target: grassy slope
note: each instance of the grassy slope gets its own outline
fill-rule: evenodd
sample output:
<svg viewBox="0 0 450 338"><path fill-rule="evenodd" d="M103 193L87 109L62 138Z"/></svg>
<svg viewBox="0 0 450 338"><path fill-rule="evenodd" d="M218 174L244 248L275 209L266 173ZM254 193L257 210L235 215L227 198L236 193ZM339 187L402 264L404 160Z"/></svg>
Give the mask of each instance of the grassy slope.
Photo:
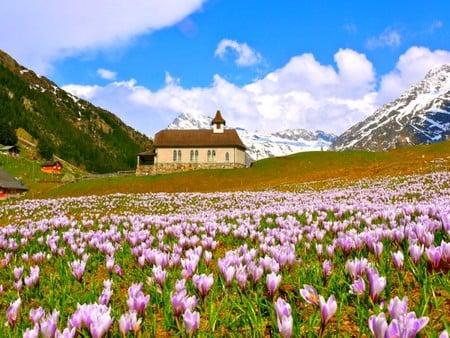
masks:
<svg viewBox="0 0 450 338"><path fill-rule="evenodd" d="M443 142L430 145L412 147L386 152L369 152L359 151L337 152L306 152L284 157L265 159L254 163L252 167L247 169L223 170L204 170L165 175L138 177L132 176L94 179L64 185L43 193L41 197L81 196L84 195L118 193L171 192L202 192L248 190L279 189L286 189L291 190L298 189L303 184L312 185L316 188L326 187L342 180L355 180L366 177L387 176L429 172L436 170L450 170L450 142Z"/></svg>

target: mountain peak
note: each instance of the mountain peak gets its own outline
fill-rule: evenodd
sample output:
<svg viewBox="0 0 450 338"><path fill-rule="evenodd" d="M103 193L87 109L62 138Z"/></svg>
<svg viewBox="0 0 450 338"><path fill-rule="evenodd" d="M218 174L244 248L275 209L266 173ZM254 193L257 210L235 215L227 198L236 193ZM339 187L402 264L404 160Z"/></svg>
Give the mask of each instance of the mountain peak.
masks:
<svg viewBox="0 0 450 338"><path fill-rule="evenodd" d="M445 140L450 134L450 64L445 64L429 71L423 80L412 86L397 99L382 106L365 120L353 126L337 138L332 147L337 150L349 149L386 150L408 145L423 144Z"/></svg>

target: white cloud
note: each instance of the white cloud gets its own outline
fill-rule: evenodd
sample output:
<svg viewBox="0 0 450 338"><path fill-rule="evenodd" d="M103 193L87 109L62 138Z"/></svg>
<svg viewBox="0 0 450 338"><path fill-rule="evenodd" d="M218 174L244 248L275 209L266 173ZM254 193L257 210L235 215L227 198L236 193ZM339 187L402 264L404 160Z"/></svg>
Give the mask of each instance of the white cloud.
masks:
<svg viewBox="0 0 450 338"><path fill-rule="evenodd" d="M444 25L442 21L438 20L436 21L434 21L430 26L428 30L431 34L432 33L439 29L443 27L443 25Z"/></svg>
<svg viewBox="0 0 450 338"><path fill-rule="evenodd" d="M5 33L0 35L0 47L27 67L45 75L51 68L50 63L66 56L88 51L96 51L102 48L109 48L125 44L138 35L166 27L179 22L192 13L200 9L205 0L167 0L162 2L157 0L135 0L131 2L123 1L97 0L60 1L44 0L39 1L32 0L4 1L0 12L0 30Z"/></svg>
<svg viewBox="0 0 450 338"><path fill-rule="evenodd" d="M366 47L369 49L374 49L384 47L397 47L400 45L401 41L401 36L399 32L391 28L387 28L377 37L373 37L369 39L366 43Z"/></svg>
<svg viewBox="0 0 450 338"><path fill-rule="evenodd" d="M64 85L63 89L72 94L78 97L82 98L86 100L92 100L90 99L95 98L98 96L98 92L102 90L102 87L95 85L80 85L73 84L65 86Z"/></svg>
<svg viewBox="0 0 450 338"><path fill-rule="evenodd" d="M336 52L336 69L331 65L322 65L310 54L305 54L294 57L282 68L276 70L263 78L243 87L237 86L216 74L210 87L183 88L178 80L167 73L165 86L157 91L152 91L147 88L137 85L135 81L121 82L114 82L104 87L95 87L81 88L67 85L65 89L76 94L90 95L91 101L115 113L125 121L137 129L150 135L167 126L180 112L189 112L195 114L212 115L217 109L221 109L228 125L243 127L250 130L275 131L290 128L305 128L311 130L321 129L332 132L339 133L365 117L373 111L376 94L373 90L374 73L372 65L364 55L347 49Z"/></svg>
<svg viewBox="0 0 450 338"><path fill-rule="evenodd" d="M348 32L352 34L356 34L358 31L358 29L356 25L352 23L349 23L344 25L344 29Z"/></svg>
<svg viewBox="0 0 450 338"><path fill-rule="evenodd" d="M422 80L429 70L446 63L450 63L450 51L439 50L431 51L430 49L423 47L410 47L399 59L394 70L382 77L381 80L377 103L381 105L392 100L399 96L412 85Z"/></svg>
<svg viewBox="0 0 450 338"><path fill-rule="evenodd" d="M97 70L97 74L103 79L108 80L115 80L117 75L117 73L116 72L101 68Z"/></svg>
<svg viewBox="0 0 450 338"><path fill-rule="evenodd" d="M304 128L310 130L320 129L328 132L341 133L374 112L377 107L386 101L397 97L412 84L421 80L429 69L450 61L450 51L434 51L421 47L413 47L400 56L395 69L391 72L381 77L380 90L376 92L375 73L372 64L365 55L349 49L341 49L334 55L335 65L325 65L318 62L312 54L304 54L293 57L285 66L270 73L261 79L242 87L237 86L218 75L214 76L212 85L208 87L183 88L179 79L173 77L167 72L164 87L156 91L152 91L140 85L133 79L125 82L113 82L103 87L97 86L67 86L65 89L115 113L127 123L150 136L159 130L165 128L181 111L201 115L213 115L217 108L221 110L228 125L242 127L249 130L278 131L289 128Z"/></svg>
<svg viewBox="0 0 450 338"><path fill-rule="evenodd" d="M261 62L262 58L260 54L245 43L239 43L236 41L228 39L222 39L219 43L215 51L215 56L224 59L228 51L233 51L236 55L235 63L239 66L251 66Z"/></svg>

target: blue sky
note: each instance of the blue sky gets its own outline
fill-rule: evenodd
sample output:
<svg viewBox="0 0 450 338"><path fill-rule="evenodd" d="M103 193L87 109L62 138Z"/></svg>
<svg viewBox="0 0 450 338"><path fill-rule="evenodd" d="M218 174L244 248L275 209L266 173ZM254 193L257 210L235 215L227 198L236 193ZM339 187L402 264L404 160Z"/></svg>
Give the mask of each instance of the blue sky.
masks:
<svg viewBox="0 0 450 338"><path fill-rule="evenodd" d="M167 125L182 112L213 116L217 109L221 110L229 126L239 126L247 129L271 132L291 128L318 129L339 134L369 115L381 105L397 97L411 85L421 80L429 69L450 62L450 24L449 20L450 4L444 1L379 1L211 0L136 0L132 1L82 0L74 2L43 0L2 1L0 15L0 48L25 66L47 77L65 89L114 113L134 128L150 136Z"/></svg>

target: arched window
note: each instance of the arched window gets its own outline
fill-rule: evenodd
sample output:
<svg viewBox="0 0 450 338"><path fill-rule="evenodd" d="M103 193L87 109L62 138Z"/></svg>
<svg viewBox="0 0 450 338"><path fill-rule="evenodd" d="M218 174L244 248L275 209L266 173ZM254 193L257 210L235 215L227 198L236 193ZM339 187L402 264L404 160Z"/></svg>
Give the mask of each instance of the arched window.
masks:
<svg viewBox="0 0 450 338"><path fill-rule="evenodd" d="M195 150L195 157L194 158L195 162L198 162L198 157L199 153L198 150Z"/></svg>
<svg viewBox="0 0 450 338"><path fill-rule="evenodd" d="M215 160L216 153L215 150L212 150L212 161L216 161Z"/></svg>
<svg viewBox="0 0 450 338"><path fill-rule="evenodd" d="M208 162L212 161L212 155L211 150L208 150L207 153L207 158Z"/></svg>
<svg viewBox="0 0 450 338"><path fill-rule="evenodd" d="M176 162L177 160L177 151L175 150L173 150L173 162Z"/></svg>
<svg viewBox="0 0 450 338"><path fill-rule="evenodd" d="M178 156L177 161L180 162L181 162L181 150L178 150Z"/></svg>
<svg viewBox="0 0 450 338"><path fill-rule="evenodd" d="M225 162L229 162L230 160L229 152L226 152L225 155Z"/></svg>
<svg viewBox="0 0 450 338"><path fill-rule="evenodd" d="M190 160L191 162L195 161L194 156L194 150L191 150L190 153Z"/></svg>

